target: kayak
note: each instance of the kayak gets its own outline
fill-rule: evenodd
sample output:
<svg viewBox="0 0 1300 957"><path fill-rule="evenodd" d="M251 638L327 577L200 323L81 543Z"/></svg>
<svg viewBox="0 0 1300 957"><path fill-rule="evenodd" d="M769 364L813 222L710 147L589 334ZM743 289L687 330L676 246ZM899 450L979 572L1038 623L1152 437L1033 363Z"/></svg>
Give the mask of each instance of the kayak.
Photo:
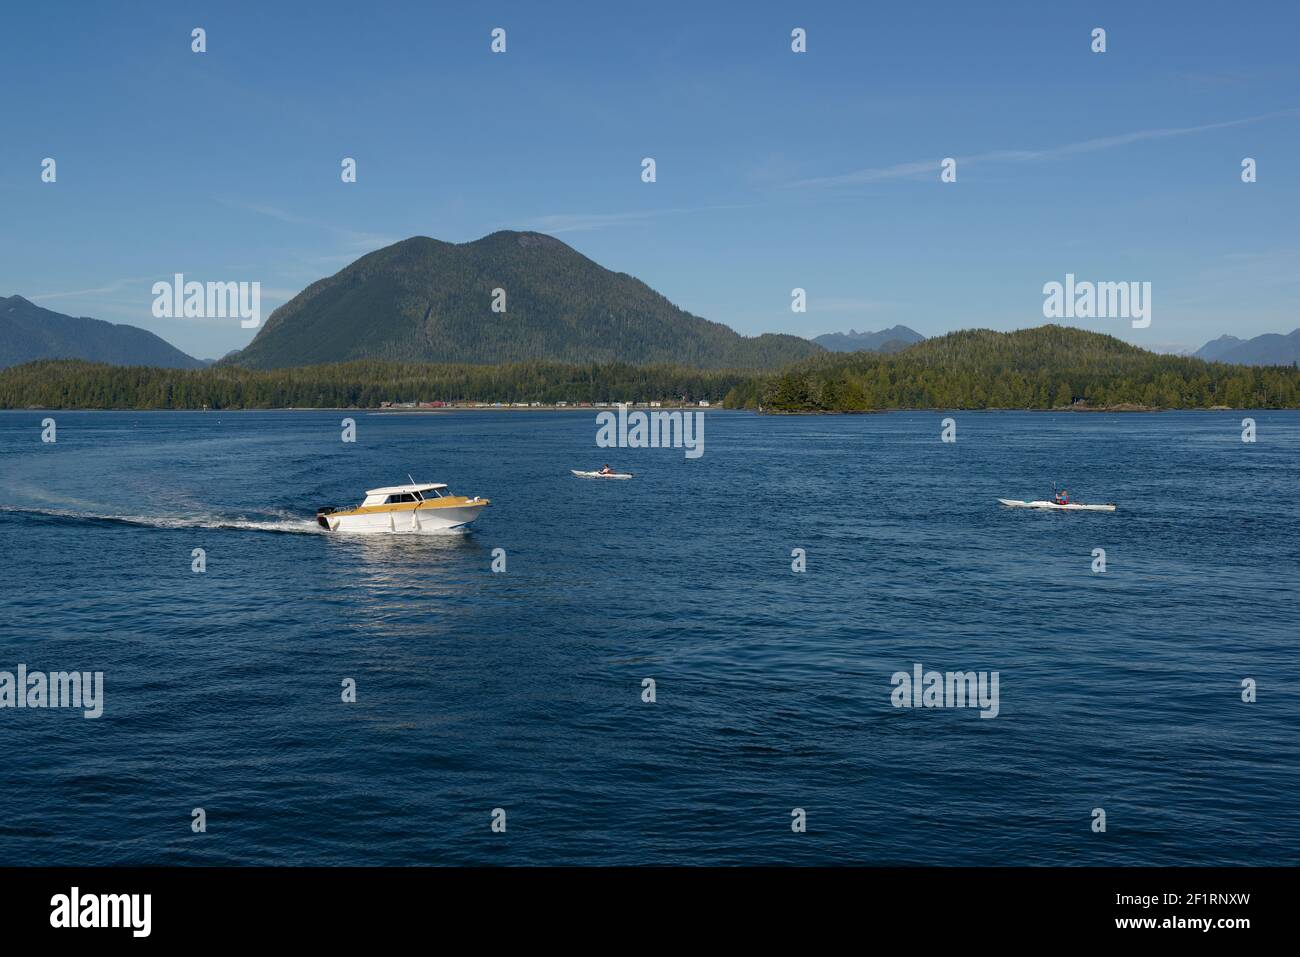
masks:
<svg viewBox="0 0 1300 957"><path fill-rule="evenodd" d="M1112 512L1116 511L1117 506L1113 504L1100 504L1096 505L1075 503L1059 504L1054 502L1041 500L1029 502L1017 500L998 499L1000 503L1008 507L1045 509L1075 511L1091 511Z"/></svg>
<svg viewBox="0 0 1300 957"><path fill-rule="evenodd" d="M573 475L579 477L609 479L629 479L633 477L633 473L603 473L596 471L582 471L570 469Z"/></svg>

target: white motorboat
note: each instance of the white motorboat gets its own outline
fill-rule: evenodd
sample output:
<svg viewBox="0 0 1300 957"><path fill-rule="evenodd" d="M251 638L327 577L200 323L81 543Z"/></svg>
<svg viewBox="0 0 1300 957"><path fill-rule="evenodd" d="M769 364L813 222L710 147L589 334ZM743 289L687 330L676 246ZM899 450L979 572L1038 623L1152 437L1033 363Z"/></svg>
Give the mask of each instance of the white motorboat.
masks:
<svg viewBox="0 0 1300 957"><path fill-rule="evenodd" d="M1098 504L1060 503L1043 500L1029 501L998 499L1001 504L1008 507L1058 510L1071 511L1091 511L1112 512L1116 511L1117 506L1113 504Z"/></svg>
<svg viewBox="0 0 1300 957"><path fill-rule="evenodd" d="M491 501L480 497L468 498L450 494L445 483L414 483L367 490L365 499L356 507L343 509L324 507L317 511L317 522L323 528L331 532L374 534L435 534L462 527L473 521Z"/></svg>

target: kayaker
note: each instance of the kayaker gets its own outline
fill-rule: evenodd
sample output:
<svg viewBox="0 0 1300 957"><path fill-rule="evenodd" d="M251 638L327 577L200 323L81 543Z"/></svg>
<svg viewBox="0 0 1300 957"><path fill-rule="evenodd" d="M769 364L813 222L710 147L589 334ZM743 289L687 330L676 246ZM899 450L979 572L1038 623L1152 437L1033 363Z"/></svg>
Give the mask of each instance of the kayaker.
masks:
<svg viewBox="0 0 1300 957"><path fill-rule="evenodd" d="M605 464L599 473L603 475L613 474L613 471L609 465Z"/></svg>
<svg viewBox="0 0 1300 957"><path fill-rule="evenodd" d="M1061 505L1069 504L1069 500L1068 491L1063 490L1055 494L1055 500L1056 504Z"/></svg>

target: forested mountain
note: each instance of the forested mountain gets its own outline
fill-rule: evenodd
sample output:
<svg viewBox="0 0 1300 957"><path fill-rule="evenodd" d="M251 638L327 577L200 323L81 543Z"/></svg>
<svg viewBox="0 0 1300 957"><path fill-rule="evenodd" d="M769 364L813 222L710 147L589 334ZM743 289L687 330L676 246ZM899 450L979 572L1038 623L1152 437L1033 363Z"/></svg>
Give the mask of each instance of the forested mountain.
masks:
<svg viewBox="0 0 1300 957"><path fill-rule="evenodd" d="M555 238L538 233L504 231L461 245L418 236L368 254L329 278L318 281L274 311L247 349L221 362L259 370L363 359L410 362L503 363L522 361L672 363L704 368L772 368L823 351L807 340L786 334L745 338L724 325L687 314L633 276L608 271ZM492 311L497 289L503 290L505 311Z"/></svg>
<svg viewBox="0 0 1300 957"><path fill-rule="evenodd" d="M83 317L73 317L42 308L17 295L0 299L0 368L42 359L80 359L117 365L142 365L181 368L200 368L204 363L187 355L152 333L136 327Z"/></svg>
<svg viewBox="0 0 1300 957"><path fill-rule="evenodd" d="M811 340L831 352L854 352L858 351L881 352L896 352L923 340L925 337L903 325L896 326L876 332L858 332L851 329L848 333L828 333L816 337Z"/></svg>
<svg viewBox="0 0 1300 957"><path fill-rule="evenodd" d="M1286 335L1276 334L1265 334L1246 340L1226 335L1208 343L1195 353L1195 357L1211 361L1219 361L1245 365L1292 365L1300 361L1300 328Z"/></svg>
<svg viewBox="0 0 1300 957"><path fill-rule="evenodd" d="M1130 405L1167 408L1246 407L1296 407L1300 400L1300 371L1294 368L1260 369L1151 353L1106 335L1052 325L1006 333L984 330L960 331L926 341L895 355L860 353L830 355L799 363L776 375L757 378L731 395L728 403L781 411L853 411L906 408L1014 408L1042 409L1069 406L1079 400L1091 407Z"/></svg>

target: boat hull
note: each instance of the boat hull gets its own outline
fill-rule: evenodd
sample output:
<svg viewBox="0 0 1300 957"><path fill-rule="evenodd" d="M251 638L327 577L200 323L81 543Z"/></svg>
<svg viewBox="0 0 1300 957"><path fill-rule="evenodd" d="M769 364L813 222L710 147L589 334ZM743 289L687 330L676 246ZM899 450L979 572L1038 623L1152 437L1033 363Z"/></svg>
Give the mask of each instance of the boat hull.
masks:
<svg viewBox="0 0 1300 957"><path fill-rule="evenodd" d="M572 474L577 477L605 479L629 479L633 477L632 473L603 473L592 471L583 471L571 469Z"/></svg>
<svg viewBox="0 0 1300 957"><path fill-rule="evenodd" d="M1087 511L1110 512L1116 511L1117 506L1113 504L1099 504L1095 505L1075 503L1061 504L1044 500L1028 502L1024 501L999 499L1000 503L1008 507L1068 511Z"/></svg>
<svg viewBox="0 0 1300 957"><path fill-rule="evenodd" d="M360 510L322 514L319 519L322 525L330 531L342 534L441 534L462 528L475 520L488 502L453 506L376 510Z"/></svg>

